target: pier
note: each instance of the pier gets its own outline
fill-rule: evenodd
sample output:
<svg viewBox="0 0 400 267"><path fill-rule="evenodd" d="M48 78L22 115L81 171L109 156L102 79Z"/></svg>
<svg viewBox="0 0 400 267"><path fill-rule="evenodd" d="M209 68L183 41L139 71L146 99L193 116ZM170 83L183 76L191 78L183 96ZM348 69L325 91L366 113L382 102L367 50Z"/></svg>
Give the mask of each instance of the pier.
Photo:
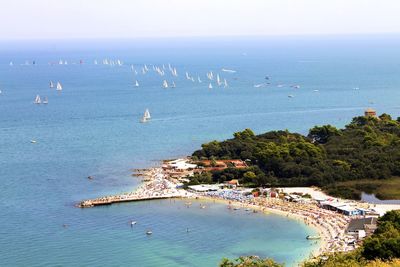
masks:
<svg viewBox="0 0 400 267"><path fill-rule="evenodd" d="M177 198L181 198L183 194L174 194L155 196L146 196L134 194L135 195L119 195L104 197L93 199L85 200L79 203L77 206L81 208L88 208L98 206L115 204L116 203L129 202L140 201L153 200L162 199Z"/></svg>

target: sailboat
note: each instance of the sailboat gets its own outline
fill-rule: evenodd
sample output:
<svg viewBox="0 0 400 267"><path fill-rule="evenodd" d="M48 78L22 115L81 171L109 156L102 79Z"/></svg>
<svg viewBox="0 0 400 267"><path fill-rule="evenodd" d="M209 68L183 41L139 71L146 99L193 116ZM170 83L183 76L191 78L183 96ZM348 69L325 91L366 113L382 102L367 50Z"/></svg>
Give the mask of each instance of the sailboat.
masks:
<svg viewBox="0 0 400 267"><path fill-rule="evenodd" d="M213 88L212 84L210 82L208 88L211 89Z"/></svg>
<svg viewBox="0 0 400 267"><path fill-rule="evenodd" d="M50 88L54 88L54 84L51 80L49 86Z"/></svg>
<svg viewBox="0 0 400 267"><path fill-rule="evenodd" d="M63 88L60 82L57 82L56 90L58 91L62 91Z"/></svg>
<svg viewBox="0 0 400 267"><path fill-rule="evenodd" d="M163 86L164 88L168 88L169 86L168 87L168 83L165 79L163 82Z"/></svg>
<svg viewBox="0 0 400 267"><path fill-rule="evenodd" d="M46 97L45 96L42 103L44 104L48 104L48 98Z"/></svg>
<svg viewBox="0 0 400 267"><path fill-rule="evenodd" d="M221 84L221 82L219 74L217 74L217 83L219 87Z"/></svg>
<svg viewBox="0 0 400 267"><path fill-rule="evenodd" d="M171 87L172 88L176 88L176 85L174 81L173 80Z"/></svg>
<svg viewBox="0 0 400 267"><path fill-rule="evenodd" d="M141 123L145 123L149 121L151 118L151 117L150 113L148 109L146 109L142 118L140 121Z"/></svg>
<svg viewBox="0 0 400 267"><path fill-rule="evenodd" d="M139 87L139 84L137 80L135 82L135 87Z"/></svg>
<svg viewBox="0 0 400 267"><path fill-rule="evenodd" d="M35 98L34 103L37 104L41 104L41 99L39 95L38 94Z"/></svg>
<svg viewBox="0 0 400 267"><path fill-rule="evenodd" d="M201 83L202 82L199 76L196 78L198 78L198 82Z"/></svg>
<svg viewBox="0 0 400 267"><path fill-rule="evenodd" d="M227 80L225 78L224 80L224 88L227 88L228 86Z"/></svg>

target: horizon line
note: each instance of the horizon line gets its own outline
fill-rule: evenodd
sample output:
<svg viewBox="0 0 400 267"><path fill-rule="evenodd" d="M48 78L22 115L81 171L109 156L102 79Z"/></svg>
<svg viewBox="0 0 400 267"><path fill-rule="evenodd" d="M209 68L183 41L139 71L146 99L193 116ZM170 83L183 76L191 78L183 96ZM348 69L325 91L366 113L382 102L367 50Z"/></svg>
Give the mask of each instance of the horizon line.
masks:
<svg viewBox="0 0 400 267"><path fill-rule="evenodd" d="M19 38L0 38L0 42L5 41L59 41L88 40L111 40L109 41L118 40L135 40L158 39L191 39L220 38L282 38L311 37L352 37L375 36L400 36L400 32L389 32L385 33L379 32L374 33L315 33L293 34L278 34L258 35L254 34L244 35L187 35L165 36L148 36L126 37L70 37L62 38L64 37L46 38L42 37L36 38L27 38L23 37Z"/></svg>

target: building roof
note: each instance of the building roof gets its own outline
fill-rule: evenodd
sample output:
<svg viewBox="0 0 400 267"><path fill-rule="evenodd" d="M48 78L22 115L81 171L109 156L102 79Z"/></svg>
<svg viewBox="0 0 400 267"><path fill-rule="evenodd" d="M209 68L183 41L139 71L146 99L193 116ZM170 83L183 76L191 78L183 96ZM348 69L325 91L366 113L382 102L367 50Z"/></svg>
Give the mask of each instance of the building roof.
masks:
<svg viewBox="0 0 400 267"><path fill-rule="evenodd" d="M377 218L373 217L367 217L369 218L353 219L351 220L347 229L347 232L353 232L361 230L365 230L365 225L377 224Z"/></svg>

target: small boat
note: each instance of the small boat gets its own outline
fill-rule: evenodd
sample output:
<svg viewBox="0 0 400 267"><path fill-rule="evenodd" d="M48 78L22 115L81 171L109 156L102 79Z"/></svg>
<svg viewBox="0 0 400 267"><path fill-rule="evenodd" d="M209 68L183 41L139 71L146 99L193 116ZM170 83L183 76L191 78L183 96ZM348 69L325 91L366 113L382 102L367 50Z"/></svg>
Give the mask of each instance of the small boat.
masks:
<svg viewBox="0 0 400 267"><path fill-rule="evenodd" d="M131 226L136 225L138 223L135 221L131 221Z"/></svg>
<svg viewBox="0 0 400 267"><path fill-rule="evenodd" d="M57 82L56 89L58 91L62 91L63 88L60 82Z"/></svg>
<svg viewBox="0 0 400 267"><path fill-rule="evenodd" d="M305 238L308 240L317 240L322 238L319 236L313 236L309 235Z"/></svg>
<svg viewBox="0 0 400 267"><path fill-rule="evenodd" d="M53 81L50 81L49 86L50 88L54 88L54 85Z"/></svg>
<svg viewBox="0 0 400 267"><path fill-rule="evenodd" d="M228 86L227 80L225 78L224 80L224 88L227 88Z"/></svg>
<svg viewBox="0 0 400 267"><path fill-rule="evenodd" d="M39 95L38 94L35 98L34 103L37 104L41 104L41 99Z"/></svg>
<svg viewBox="0 0 400 267"><path fill-rule="evenodd" d="M140 121L141 123L145 123L149 121L151 118L151 117L150 113L148 109L146 109L142 118Z"/></svg>
<svg viewBox="0 0 400 267"><path fill-rule="evenodd" d="M135 82L135 87L139 87L139 84L137 80Z"/></svg>
<svg viewBox="0 0 400 267"><path fill-rule="evenodd" d="M146 235L152 235L152 231L151 230L147 230L149 231L146 231Z"/></svg>
<svg viewBox="0 0 400 267"><path fill-rule="evenodd" d="M221 71L230 73L234 73L237 71L234 70L222 68Z"/></svg>
<svg viewBox="0 0 400 267"><path fill-rule="evenodd" d="M162 84L163 88L168 88L169 86L167 81L165 79L163 82L163 86Z"/></svg>
<svg viewBox="0 0 400 267"><path fill-rule="evenodd" d="M218 86L221 86L222 83L221 82L219 74L217 74L217 82Z"/></svg>
<svg viewBox="0 0 400 267"><path fill-rule="evenodd" d="M171 87L172 88L176 88L176 85L174 81L173 80Z"/></svg>
<svg viewBox="0 0 400 267"><path fill-rule="evenodd" d="M288 95L289 98L293 98L295 96L293 95Z"/></svg>
<svg viewBox="0 0 400 267"><path fill-rule="evenodd" d="M312 91L316 92L320 92L319 91L318 89L316 89Z"/></svg>
<svg viewBox="0 0 400 267"><path fill-rule="evenodd" d="M48 98L46 97L45 96L42 103L44 104L48 104Z"/></svg>
<svg viewBox="0 0 400 267"><path fill-rule="evenodd" d="M232 209L236 210L240 210L240 208L239 207L235 207Z"/></svg>
<svg viewBox="0 0 400 267"><path fill-rule="evenodd" d="M208 88L211 89L213 88L212 84L210 82Z"/></svg>
<svg viewBox="0 0 400 267"><path fill-rule="evenodd" d="M34 144L34 143L38 142L35 140L31 140L30 142Z"/></svg>

